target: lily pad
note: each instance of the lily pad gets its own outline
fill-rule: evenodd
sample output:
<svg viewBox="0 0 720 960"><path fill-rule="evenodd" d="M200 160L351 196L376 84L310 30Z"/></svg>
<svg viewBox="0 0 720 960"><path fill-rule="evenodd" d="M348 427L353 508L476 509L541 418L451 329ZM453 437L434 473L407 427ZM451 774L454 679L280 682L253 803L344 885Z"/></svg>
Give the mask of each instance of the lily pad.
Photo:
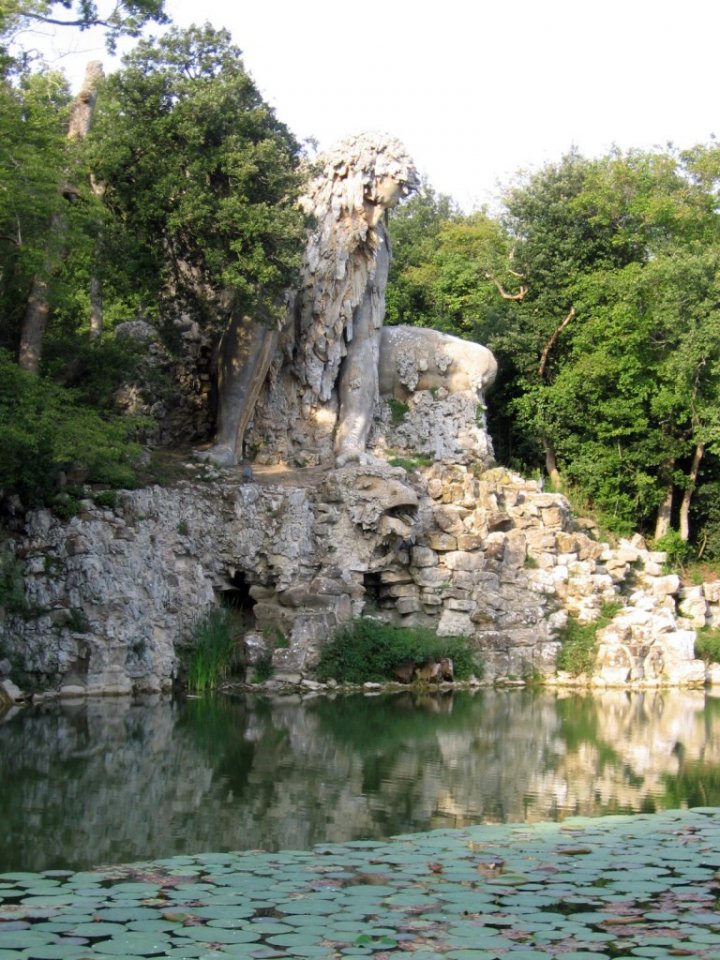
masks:
<svg viewBox="0 0 720 960"><path fill-rule="evenodd" d="M141 933L126 932L121 935L98 943L93 946L94 952L116 956L124 956L131 955L143 957L149 957L162 955L170 944L168 939Z"/></svg>

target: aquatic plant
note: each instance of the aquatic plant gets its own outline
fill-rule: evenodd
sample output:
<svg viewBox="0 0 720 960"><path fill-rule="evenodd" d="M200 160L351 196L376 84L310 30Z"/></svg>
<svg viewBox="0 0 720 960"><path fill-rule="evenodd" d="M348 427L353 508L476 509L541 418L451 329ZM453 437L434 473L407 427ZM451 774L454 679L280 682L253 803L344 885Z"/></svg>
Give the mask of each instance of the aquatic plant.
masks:
<svg viewBox="0 0 720 960"><path fill-rule="evenodd" d="M311 957L326 960L379 956L489 960L595 960L686 957L711 960L718 957L716 854L720 838L718 810L702 808L633 817L575 818L559 823L481 825L405 835L387 841L374 838L316 845L312 851L268 853L257 850L192 854L84 872L5 873L0 893L1 949L6 960L37 958Z"/></svg>
<svg viewBox="0 0 720 960"><path fill-rule="evenodd" d="M185 649L183 658L187 671L187 687L191 692L201 693L215 689L220 682L232 675L238 673L242 665L242 621L231 610L223 608L212 608L205 616L196 623Z"/></svg>

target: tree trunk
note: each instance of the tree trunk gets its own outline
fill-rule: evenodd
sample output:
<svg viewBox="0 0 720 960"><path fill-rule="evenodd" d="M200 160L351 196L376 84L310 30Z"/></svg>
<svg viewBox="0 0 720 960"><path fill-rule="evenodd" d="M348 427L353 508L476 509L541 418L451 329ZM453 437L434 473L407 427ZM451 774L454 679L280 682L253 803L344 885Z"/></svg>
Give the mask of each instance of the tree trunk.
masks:
<svg viewBox="0 0 720 960"><path fill-rule="evenodd" d="M562 490L562 480L557 465L554 447L551 441L543 437L542 441L545 453L545 461L546 471L553 486L556 490Z"/></svg>
<svg viewBox="0 0 720 960"><path fill-rule="evenodd" d="M42 270L33 278L21 330L18 357L19 367L36 376L39 371L45 333L50 312L50 289L53 276L67 253L64 242L67 231L67 222L61 214L57 213L52 216L48 228L48 248ZM96 100L96 89L98 81L103 75L102 66L99 61L93 61L88 64L83 85L72 106L67 136L68 140L83 139L89 131ZM78 191L71 185L66 183L58 186L62 194L70 203L77 199Z"/></svg>
<svg viewBox="0 0 720 960"><path fill-rule="evenodd" d="M553 332L542 350L538 368L538 377L541 382L545 381L546 368L550 352L555 343L562 332L576 315L575 307L571 307L567 315ZM554 488L558 490L562 490L562 480L557 465L553 442L548 437L542 437L543 448L544 446L546 472Z"/></svg>
<svg viewBox="0 0 720 960"><path fill-rule="evenodd" d="M688 478L689 482L684 492L680 507L679 518L679 530L682 541L688 542L690 533L689 512L692 498L696 485L701 461L704 454L704 443L698 443L695 448Z"/></svg>
<svg viewBox="0 0 720 960"><path fill-rule="evenodd" d="M20 335L18 354L18 363L21 369L34 375L38 375L42 351L43 341L50 311L50 283L53 271L61 260L63 255L60 249L66 229L66 220L60 213L55 213L51 218L48 229L48 245L42 270L33 277Z"/></svg>
<svg viewBox="0 0 720 960"><path fill-rule="evenodd" d="M18 353L18 363L20 368L33 375L38 375L44 337L49 314L48 277L50 269L40 274L36 274L33 279L21 331Z"/></svg>
<svg viewBox="0 0 720 960"><path fill-rule="evenodd" d="M666 462L663 466L662 475L667 478L665 496L659 507L656 522L654 538L657 540L669 532L671 525L671 519L673 503L674 489L672 478L672 474L675 464L674 459Z"/></svg>

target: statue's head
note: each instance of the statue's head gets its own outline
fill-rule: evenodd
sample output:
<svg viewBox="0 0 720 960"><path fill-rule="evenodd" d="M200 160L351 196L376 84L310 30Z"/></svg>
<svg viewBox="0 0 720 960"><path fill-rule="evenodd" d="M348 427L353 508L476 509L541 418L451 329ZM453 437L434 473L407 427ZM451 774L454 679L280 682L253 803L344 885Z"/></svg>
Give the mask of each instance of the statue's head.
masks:
<svg viewBox="0 0 720 960"><path fill-rule="evenodd" d="M413 162L402 143L385 133L367 132L341 140L317 158L314 165L317 172L308 186L309 205L317 212L318 201L331 203L337 217L346 212L360 212L372 227L377 223L386 209L393 207L405 196L419 188L419 178Z"/></svg>

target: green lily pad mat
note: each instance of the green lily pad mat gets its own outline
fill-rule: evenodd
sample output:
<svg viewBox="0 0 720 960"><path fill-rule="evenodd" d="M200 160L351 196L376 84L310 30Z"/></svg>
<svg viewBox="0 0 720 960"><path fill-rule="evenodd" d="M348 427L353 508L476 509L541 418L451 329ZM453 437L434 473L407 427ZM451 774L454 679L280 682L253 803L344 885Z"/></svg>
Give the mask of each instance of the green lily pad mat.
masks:
<svg viewBox="0 0 720 960"><path fill-rule="evenodd" d="M592 819L576 818L559 823L480 826L396 837L391 840L322 845L309 852L203 854L73 874L66 871L0 874L0 960L87 960L116 957L239 960L372 957L376 960L439 958L450 960L611 960L690 957L715 960L720 956L720 808L700 808L659 814Z"/></svg>

